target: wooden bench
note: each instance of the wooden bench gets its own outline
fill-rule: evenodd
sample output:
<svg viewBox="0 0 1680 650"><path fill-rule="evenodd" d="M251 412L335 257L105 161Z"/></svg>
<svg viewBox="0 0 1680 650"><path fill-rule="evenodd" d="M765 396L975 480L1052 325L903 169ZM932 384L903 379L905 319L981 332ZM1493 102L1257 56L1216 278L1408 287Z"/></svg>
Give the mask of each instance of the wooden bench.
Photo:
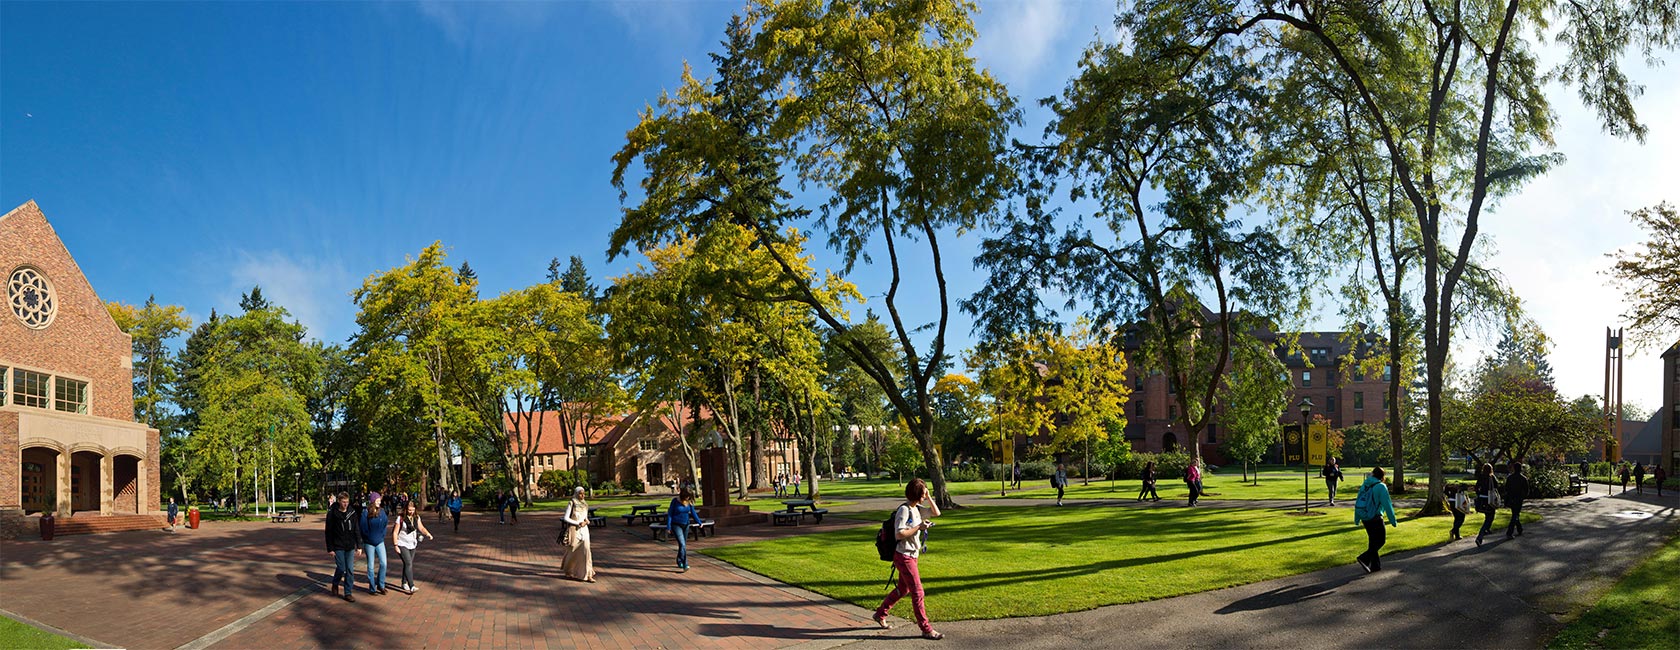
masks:
<svg viewBox="0 0 1680 650"><path fill-rule="evenodd" d="M703 520L698 524L690 524L690 537L696 537L715 536L715 520ZM652 523L648 525L656 541L663 541L668 535L669 528L667 523Z"/></svg>
<svg viewBox="0 0 1680 650"><path fill-rule="evenodd" d="M804 513L795 511L794 512L786 511L774 511L771 513L774 526L791 525L797 526L802 518Z"/></svg>
<svg viewBox="0 0 1680 650"><path fill-rule="evenodd" d="M606 526L606 517L597 515L595 516L590 516L588 520L591 526L602 527Z"/></svg>
<svg viewBox="0 0 1680 650"><path fill-rule="evenodd" d="M301 518L297 512L284 511L270 516L271 523L295 523L299 522Z"/></svg>
<svg viewBox="0 0 1680 650"><path fill-rule="evenodd" d="M1571 495L1578 495L1584 493L1587 487L1586 481L1580 476L1572 473L1569 477L1570 482L1569 491Z"/></svg>

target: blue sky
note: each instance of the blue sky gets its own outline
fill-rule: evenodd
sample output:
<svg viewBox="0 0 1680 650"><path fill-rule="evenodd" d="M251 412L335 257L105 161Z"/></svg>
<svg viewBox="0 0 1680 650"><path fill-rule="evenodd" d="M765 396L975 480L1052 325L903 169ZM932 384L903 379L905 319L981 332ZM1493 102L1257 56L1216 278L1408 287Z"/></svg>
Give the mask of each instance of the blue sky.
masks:
<svg viewBox="0 0 1680 650"><path fill-rule="evenodd" d="M6 3L0 9L0 210L36 199L105 300L137 302L154 293L161 302L185 305L194 318L235 307L239 293L258 283L323 340L344 340L355 327L349 294L368 274L390 268L436 239L478 270L486 294L540 281L550 257L582 256L600 284L637 260L604 261L604 248L620 209L609 162L640 109L676 83L684 59L703 74L736 2L394 3ZM1570 341L1553 356L1568 393L1594 391L1598 341L1587 335L1613 321L1620 299L1591 274L1604 265L1602 253L1637 239L1619 212L1651 203L1680 173L1657 152L1677 150L1674 127L1657 122L1647 146L1609 145L1567 92L1559 92L1560 145L1572 163L1506 206L1510 224L1489 224L1500 256L1552 335ZM1078 52L1096 33L1109 33L1112 2L983 2L975 53L1030 109L1018 137L1036 140L1045 119L1033 100L1056 92L1073 71ZM984 281L968 265L978 239L970 235L950 249L953 296L966 297ZM1648 117L1680 114L1673 84L1661 84L1639 105ZM866 294L878 296L886 289L883 273L865 268L853 277ZM1555 299L1559 282L1595 306L1585 311ZM1630 376L1629 393L1652 405L1657 399ZM966 346L969 321L958 316L951 331ZM934 317L928 309L911 310L919 321Z"/></svg>

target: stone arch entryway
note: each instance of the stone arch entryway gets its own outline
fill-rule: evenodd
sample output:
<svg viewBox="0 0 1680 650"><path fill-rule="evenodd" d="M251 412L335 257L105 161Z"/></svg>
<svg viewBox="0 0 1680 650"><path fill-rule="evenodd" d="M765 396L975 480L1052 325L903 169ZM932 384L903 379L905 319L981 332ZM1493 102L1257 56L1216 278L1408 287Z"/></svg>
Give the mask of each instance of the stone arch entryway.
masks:
<svg viewBox="0 0 1680 650"><path fill-rule="evenodd" d="M1170 453L1178 450L1178 442L1176 434L1172 432L1167 432L1163 434L1162 443L1162 448L1163 452Z"/></svg>
<svg viewBox="0 0 1680 650"><path fill-rule="evenodd" d="M24 513L35 514L47 511L58 495L59 469L62 452L51 447L38 446L21 449L20 486L20 499Z"/></svg>
<svg viewBox="0 0 1680 650"><path fill-rule="evenodd" d="M136 454L120 453L113 456L112 477L113 512L123 514L139 514L141 460Z"/></svg>
<svg viewBox="0 0 1680 650"><path fill-rule="evenodd" d="M103 488L102 477L102 466L106 456L101 452L81 450L72 452L70 459L70 512L101 512Z"/></svg>

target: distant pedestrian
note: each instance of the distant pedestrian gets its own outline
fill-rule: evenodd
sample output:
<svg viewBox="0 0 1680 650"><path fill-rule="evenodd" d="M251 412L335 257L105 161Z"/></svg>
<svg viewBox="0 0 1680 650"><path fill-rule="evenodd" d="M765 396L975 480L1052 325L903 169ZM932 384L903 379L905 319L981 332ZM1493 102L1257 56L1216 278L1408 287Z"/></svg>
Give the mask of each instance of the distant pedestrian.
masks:
<svg viewBox="0 0 1680 650"><path fill-rule="evenodd" d="M1184 474L1184 480L1189 490L1188 505L1194 507L1198 502L1201 494L1202 474L1198 463L1192 461L1186 468Z"/></svg>
<svg viewBox="0 0 1680 650"><path fill-rule="evenodd" d="M462 508L462 500L458 491L452 491L449 496L447 508L453 521L453 531L458 532L459 528L460 516Z"/></svg>
<svg viewBox="0 0 1680 650"><path fill-rule="evenodd" d="M1369 474L1362 485L1354 507L1356 521L1363 525L1367 534L1368 544L1366 552L1357 557L1356 561L1369 573L1381 570L1380 561L1380 549L1386 544L1386 531L1383 525L1383 519L1386 514L1389 525L1397 528L1397 522L1387 486L1383 481L1384 471L1381 467L1375 467Z"/></svg>
<svg viewBox="0 0 1680 650"><path fill-rule="evenodd" d="M329 507L325 527L326 548L335 556L335 570L332 582L332 594L350 602L355 602L353 594L354 570L354 558L362 545L360 529L349 509L349 493L340 491ZM339 586L341 578L343 582L343 591L341 595Z"/></svg>
<svg viewBox="0 0 1680 650"><path fill-rule="evenodd" d="M1642 484L1646 474L1646 470L1642 462L1635 464L1633 472L1636 494L1642 494Z"/></svg>
<svg viewBox="0 0 1680 650"><path fill-rule="evenodd" d="M1668 477L1664 467L1659 463L1655 463L1653 471L1653 479L1657 489L1657 493L1659 497L1663 496L1663 492L1664 484Z"/></svg>
<svg viewBox="0 0 1680 650"><path fill-rule="evenodd" d="M1505 502L1510 511L1510 518L1506 532L1508 540L1522 534L1523 528L1520 520L1521 510L1529 492L1529 480L1523 472L1524 468L1523 463L1513 463L1511 473L1505 482L1504 489Z"/></svg>
<svg viewBox="0 0 1680 650"><path fill-rule="evenodd" d="M1148 498L1153 501L1161 501L1156 488L1157 476L1154 461L1149 461L1143 471L1142 484L1137 500L1141 502Z"/></svg>
<svg viewBox="0 0 1680 650"><path fill-rule="evenodd" d="M1022 477L1022 469L1020 461L1016 460L1013 464L1013 478L1012 489L1018 489L1021 487Z"/></svg>
<svg viewBox="0 0 1680 650"><path fill-rule="evenodd" d="M446 515L446 510L450 495L449 492L440 488L436 495L435 506L437 517L439 523L443 522Z"/></svg>
<svg viewBox="0 0 1680 650"><path fill-rule="evenodd" d="M1626 492L1630 476L1630 471L1628 466L1625 462L1620 465L1619 474L1622 494Z"/></svg>
<svg viewBox="0 0 1680 650"><path fill-rule="evenodd" d="M511 525L515 525L518 523L517 514L520 504L520 499L516 492L510 491L507 497L507 506Z"/></svg>
<svg viewBox="0 0 1680 650"><path fill-rule="evenodd" d="M784 476L778 473L773 480L773 492L776 498L781 498L784 494Z"/></svg>
<svg viewBox="0 0 1680 650"><path fill-rule="evenodd" d="M1491 532L1493 520L1497 511L1497 501L1500 485L1493 473L1493 466L1489 463L1483 463L1477 473L1475 488L1476 510L1484 515L1484 521L1479 530L1476 540L1478 546L1482 546L1485 535Z"/></svg>
<svg viewBox="0 0 1680 650"><path fill-rule="evenodd" d="M1329 463L1321 469L1321 476L1324 480L1327 487L1329 498L1329 505L1334 506L1336 502L1337 485L1342 480L1344 476L1335 458L1330 458Z"/></svg>
<svg viewBox="0 0 1680 650"><path fill-rule="evenodd" d="M401 589L412 595L417 589L414 579L415 552L422 536L429 540L435 538L424 525L412 500L399 517L392 532L394 545L402 562Z"/></svg>
<svg viewBox="0 0 1680 650"><path fill-rule="evenodd" d="M167 518L169 529L172 533L177 524L178 511L178 507L173 497L170 496L167 507Z"/></svg>
<svg viewBox="0 0 1680 650"><path fill-rule="evenodd" d="M1462 538L1460 531L1462 525L1471 507L1466 487L1459 484L1449 484L1446 490L1447 501L1449 509L1453 516L1453 524L1450 534L1450 540L1458 540Z"/></svg>
<svg viewBox="0 0 1680 650"><path fill-rule="evenodd" d="M685 572L689 569L687 559L687 534L690 529L690 525L700 525L702 521L693 505L693 494L685 490L672 500L667 511L667 529L677 545L677 565L681 571Z"/></svg>
<svg viewBox="0 0 1680 650"><path fill-rule="evenodd" d="M1056 505L1062 507L1067 478L1065 468L1062 463L1057 463L1056 468L1051 480L1052 486L1057 490Z"/></svg>
<svg viewBox="0 0 1680 650"><path fill-rule="evenodd" d="M918 570L918 558L924 547L924 536L931 524L922 516L921 508L928 508L930 517L940 516L940 509L921 479L915 477L905 488L906 501L895 509L892 527L897 538L893 566L898 575L896 586L884 599L873 615L873 619L881 628L891 628L886 619L893 606L906 594L911 597L916 622L920 628L924 639L939 640L944 636L932 628L925 606L925 594Z"/></svg>
<svg viewBox="0 0 1680 650"><path fill-rule="evenodd" d="M562 563L562 570L569 578L586 582L595 582L595 572L593 568L590 534L589 509L585 496L585 489L581 486L577 486L563 518L566 524L574 527L570 543L566 550Z"/></svg>
<svg viewBox="0 0 1680 650"><path fill-rule="evenodd" d="M801 497L801 482L802 476L796 472L792 476L792 491L794 497Z"/></svg>
<svg viewBox="0 0 1680 650"><path fill-rule="evenodd" d="M307 498L300 496L298 506L298 510L299 514L308 512L309 502Z"/></svg>
<svg viewBox="0 0 1680 650"><path fill-rule="evenodd" d="M388 514L381 507L382 496L377 491L369 493L367 508L361 513L359 520L363 551L367 559L368 593L375 595L385 595L388 558L385 540L390 521ZM374 567L376 558L378 566L377 571Z"/></svg>
<svg viewBox="0 0 1680 650"><path fill-rule="evenodd" d="M1588 478L1589 466L1586 460L1579 461L1579 476L1584 481Z"/></svg>
<svg viewBox="0 0 1680 650"><path fill-rule="evenodd" d="M495 494L495 504L498 509L498 524L506 524L506 496L503 491L499 490Z"/></svg>

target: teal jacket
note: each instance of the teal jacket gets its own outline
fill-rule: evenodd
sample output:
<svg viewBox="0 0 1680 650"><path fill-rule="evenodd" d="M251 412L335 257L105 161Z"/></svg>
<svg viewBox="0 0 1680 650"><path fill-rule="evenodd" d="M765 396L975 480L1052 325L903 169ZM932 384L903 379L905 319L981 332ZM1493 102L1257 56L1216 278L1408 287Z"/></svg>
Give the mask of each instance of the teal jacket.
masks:
<svg viewBox="0 0 1680 650"><path fill-rule="evenodd" d="M1356 522L1363 522L1373 517L1386 514L1389 524L1397 527L1396 515L1393 508L1388 489L1385 484L1374 476L1367 475L1355 503L1355 514Z"/></svg>

